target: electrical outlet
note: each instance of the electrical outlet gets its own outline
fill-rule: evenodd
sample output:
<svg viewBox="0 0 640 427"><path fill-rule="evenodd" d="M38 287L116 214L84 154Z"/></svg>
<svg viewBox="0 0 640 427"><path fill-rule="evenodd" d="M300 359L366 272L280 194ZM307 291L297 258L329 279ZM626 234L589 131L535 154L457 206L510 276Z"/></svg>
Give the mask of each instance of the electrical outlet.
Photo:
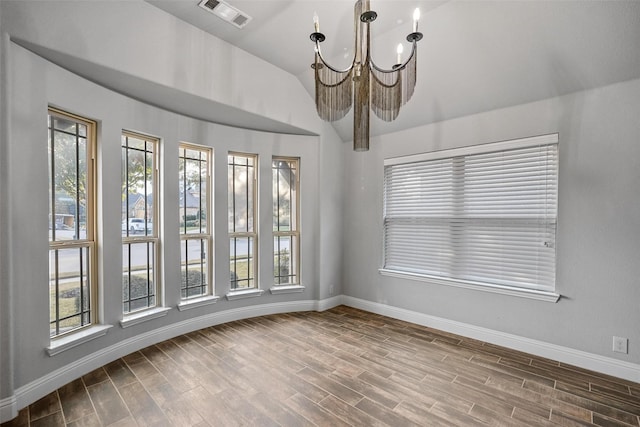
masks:
<svg viewBox="0 0 640 427"><path fill-rule="evenodd" d="M613 339L613 351L615 352L627 354L628 352L628 340L627 338L614 336Z"/></svg>
<svg viewBox="0 0 640 427"><path fill-rule="evenodd" d="M335 286L331 285L329 290L330 294L330 296L333 296L334 294L334 287Z"/></svg>

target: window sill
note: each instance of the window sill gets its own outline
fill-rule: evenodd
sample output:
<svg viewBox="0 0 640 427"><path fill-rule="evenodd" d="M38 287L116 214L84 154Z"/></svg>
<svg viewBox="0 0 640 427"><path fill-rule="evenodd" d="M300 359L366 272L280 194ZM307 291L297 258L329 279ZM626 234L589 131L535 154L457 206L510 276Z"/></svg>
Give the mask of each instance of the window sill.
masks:
<svg viewBox="0 0 640 427"><path fill-rule="evenodd" d="M204 306L216 303L220 298L217 296L203 296L205 297L194 298L182 301L177 305L178 311L183 311Z"/></svg>
<svg viewBox="0 0 640 427"><path fill-rule="evenodd" d="M49 356L54 356L67 350L107 334L108 330L114 326L112 325L95 325L59 338L54 338L46 349Z"/></svg>
<svg viewBox="0 0 640 427"><path fill-rule="evenodd" d="M478 284L473 282L450 280L414 273L403 272L395 270L383 269L379 269L380 274L386 276L427 282L440 285L457 287L467 289L513 296L555 303L561 298L561 295L554 292L538 290L519 288L500 285Z"/></svg>
<svg viewBox="0 0 640 427"><path fill-rule="evenodd" d="M129 315L125 316L120 322L121 327L125 328L145 322L154 319L165 316L171 308L165 307L160 307Z"/></svg>
<svg viewBox="0 0 640 427"><path fill-rule="evenodd" d="M246 298L257 297L262 295L264 291L259 289L247 289L249 290L231 291L225 295L228 301Z"/></svg>
<svg viewBox="0 0 640 427"><path fill-rule="evenodd" d="M270 288L271 295L272 294L277 294L298 293L303 292L305 288L305 286L301 285L274 285L274 286Z"/></svg>

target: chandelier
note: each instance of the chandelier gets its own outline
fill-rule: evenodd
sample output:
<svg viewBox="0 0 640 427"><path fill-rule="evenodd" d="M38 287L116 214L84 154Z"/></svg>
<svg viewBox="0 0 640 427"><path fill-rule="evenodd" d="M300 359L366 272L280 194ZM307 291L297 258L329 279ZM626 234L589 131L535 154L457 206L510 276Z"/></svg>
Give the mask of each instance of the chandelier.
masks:
<svg viewBox="0 0 640 427"><path fill-rule="evenodd" d="M315 100L318 114L324 121L334 121L343 118L354 104L353 146L355 151L369 151L369 130L371 109L381 120L389 122L397 118L400 109L413 95L416 82L417 44L424 35L418 31L419 9L415 10L413 17L413 31L405 38L413 45L407 61L402 62L402 44L398 44L396 64L389 70L379 68L373 61L370 55L370 25L377 17L376 12L370 10L370 0L356 0L354 11L355 53L351 66L343 71L330 66L322 56L320 45L325 39L325 35L320 32L318 15L314 14L314 31L310 36L311 41L315 43L315 60L312 66L315 73Z"/></svg>

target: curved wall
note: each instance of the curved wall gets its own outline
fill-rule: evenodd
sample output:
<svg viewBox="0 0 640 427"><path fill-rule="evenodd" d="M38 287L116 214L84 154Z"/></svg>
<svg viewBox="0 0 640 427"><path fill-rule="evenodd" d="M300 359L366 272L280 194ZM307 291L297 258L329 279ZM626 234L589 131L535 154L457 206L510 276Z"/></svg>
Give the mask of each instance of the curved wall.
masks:
<svg viewBox="0 0 640 427"><path fill-rule="evenodd" d="M0 141L0 193L3 197L0 213L0 268L0 294L2 301L0 308L0 421L14 417L18 410L75 378L112 360L153 343L200 328L237 319L272 313L324 309L337 302L330 296L340 294L339 276L341 269L340 242L333 238L340 228L342 163L338 154L342 144L333 130L316 118L312 101L293 76L251 57L245 57L256 72L272 76L279 84L258 89L253 84L232 89L237 96L224 98L234 108L246 108L271 120L280 120L310 129L319 136L296 135L257 131L221 125L175 113L128 97L74 74L10 41L11 34L3 33L2 57L2 133ZM101 325L112 325L107 334L52 356L45 351L50 341L48 327L49 318L48 271L46 115L49 105L96 120L98 124L98 224L99 316ZM301 166L301 284L305 287L303 292L273 295L267 290L273 285L271 264L265 261L258 265L259 287L266 291L259 297L229 301L223 297L229 290L229 251L227 233L227 155L229 151L256 153L259 157L259 260L269 260L272 256L271 156L300 157ZM161 251L163 306L170 308L166 316L124 328L119 325L122 315L120 272L122 268L120 170L120 136L123 128L160 137ZM178 198L178 144L183 141L212 147L214 154L214 293L221 297L217 303L184 311L175 308L180 299L179 234L173 224L179 223ZM261 102L252 104L241 96L246 91L263 98ZM200 82L179 90L199 90ZM65 7L82 6L82 2L69 2ZM134 70L148 79L145 70ZM218 96L214 87L207 96ZM279 116L286 109L288 117Z"/></svg>

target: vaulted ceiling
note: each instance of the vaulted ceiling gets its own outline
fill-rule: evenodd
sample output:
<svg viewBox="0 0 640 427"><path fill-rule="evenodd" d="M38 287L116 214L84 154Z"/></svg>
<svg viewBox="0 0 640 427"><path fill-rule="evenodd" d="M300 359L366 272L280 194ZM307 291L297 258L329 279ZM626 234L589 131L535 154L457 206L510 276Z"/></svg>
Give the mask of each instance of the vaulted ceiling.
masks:
<svg viewBox="0 0 640 427"><path fill-rule="evenodd" d="M534 101L640 77L640 0L591 1L552 1L530 0L517 1L371 0L371 8L378 13L378 19L371 25L374 62L389 68L395 59L395 47L410 32L412 11L419 6L421 10L420 30L425 38L419 43L417 88L413 98L401 111L396 122L386 123L372 117L372 135L381 134L461 116ZM243 29L239 29L198 7L198 0L146 0L151 4L295 75L313 97L313 45L308 37L313 30L312 15L319 14L321 29L328 39L322 45L324 55L337 67L346 67L353 55L353 0L231 0L227 2L253 18ZM333 124L344 141L351 140L352 115Z"/></svg>

